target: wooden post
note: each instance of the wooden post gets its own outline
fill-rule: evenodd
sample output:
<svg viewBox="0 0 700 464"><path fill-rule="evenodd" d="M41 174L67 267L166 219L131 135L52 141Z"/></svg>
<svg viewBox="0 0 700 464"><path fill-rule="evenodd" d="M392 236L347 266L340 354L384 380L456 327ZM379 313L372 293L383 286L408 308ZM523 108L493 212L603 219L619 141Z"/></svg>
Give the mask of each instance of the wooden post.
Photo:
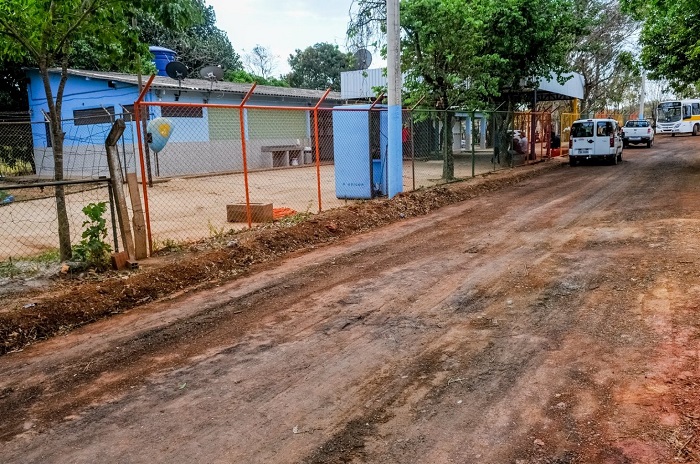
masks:
<svg viewBox="0 0 700 464"><path fill-rule="evenodd" d="M105 146L107 154L108 167L110 172L111 184L117 204L117 217L119 222L122 241L129 257L129 261L135 262L134 244L132 238L126 202L122 185L124 182L119 164L117 148L117 142L122 135L125 129L125 122L121 119L117 119L113 125L109 133L105 142Z"/></svg>
<svg viewBox="0 0 700 464"><path fill-rule="evenodd" d="M128 173L126 176L132 207L133 215L132 219L134 238L135 256L137 260L147 258L147 237L144 217L144 213L138 187L138 181L135 173Z"/></svg>

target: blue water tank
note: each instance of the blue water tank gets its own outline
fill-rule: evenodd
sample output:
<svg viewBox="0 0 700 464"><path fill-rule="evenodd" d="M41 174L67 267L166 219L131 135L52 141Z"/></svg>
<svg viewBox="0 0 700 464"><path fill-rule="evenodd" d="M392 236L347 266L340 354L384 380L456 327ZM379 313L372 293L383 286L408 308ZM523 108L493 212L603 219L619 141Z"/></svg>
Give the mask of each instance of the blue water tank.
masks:
<svg viewBox="0 0 700 464"><path fill-rule="evenodd" d="M149 49L153 56L153 61L156 67L157 71L157 75L162 76L167 76L165 69L167 64L172 61L176 61L176 52L172 50L163 47L155 46L150 46Z"/></svg>

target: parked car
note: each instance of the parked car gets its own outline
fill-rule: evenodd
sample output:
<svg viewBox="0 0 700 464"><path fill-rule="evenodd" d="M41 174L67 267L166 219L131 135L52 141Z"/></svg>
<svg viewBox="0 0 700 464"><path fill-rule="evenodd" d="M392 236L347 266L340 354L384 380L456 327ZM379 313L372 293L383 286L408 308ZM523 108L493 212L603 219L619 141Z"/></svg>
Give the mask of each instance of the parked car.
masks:
<svg viewBox="0 0 700 464"><path fill-rule="evenodd" d="M622 134L623 146L627 147L631 144L635 145L638 144L646 144L647 148L651 148L654 140L654 130L648 120L628 120L622 129Z"/></svg>
<svg viewBox="0 0 700 464"><path fill-rule="evenodd" d="M618 123L613 119L587 119L574 121L571 127L571 132L569 142L569 162L571 166L575 166L579 161L587 159L605 159L616 165L622 158L623 145Z"/></svg>

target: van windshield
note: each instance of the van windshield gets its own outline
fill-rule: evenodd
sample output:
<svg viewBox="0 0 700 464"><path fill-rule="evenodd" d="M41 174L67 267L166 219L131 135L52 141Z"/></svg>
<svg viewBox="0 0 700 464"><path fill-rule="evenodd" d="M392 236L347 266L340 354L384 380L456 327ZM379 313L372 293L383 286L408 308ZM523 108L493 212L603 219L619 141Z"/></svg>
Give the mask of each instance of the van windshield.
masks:
<svg viewBox="0 0 700 464"><path fill-rule="evenodd" d="M584 122L577 122L572 125L571 137L592 137L594 133L594 123L591 121Z"/></svg>

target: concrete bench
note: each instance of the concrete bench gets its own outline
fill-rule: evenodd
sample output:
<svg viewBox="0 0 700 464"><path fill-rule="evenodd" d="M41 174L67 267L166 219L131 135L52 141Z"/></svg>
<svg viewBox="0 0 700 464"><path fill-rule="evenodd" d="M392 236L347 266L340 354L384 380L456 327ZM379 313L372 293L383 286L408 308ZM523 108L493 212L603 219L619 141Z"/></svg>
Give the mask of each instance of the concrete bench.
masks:
<svg viewBox="0 0 700 464"><path fill-rule="evenodd" d="M272 146L261 146L261 153L271 153L272 159L272 167L276 167L289 166L292 159L297 159L298 164L303 164L303 153L304 147L300 145L274 145Z"/></svg>

